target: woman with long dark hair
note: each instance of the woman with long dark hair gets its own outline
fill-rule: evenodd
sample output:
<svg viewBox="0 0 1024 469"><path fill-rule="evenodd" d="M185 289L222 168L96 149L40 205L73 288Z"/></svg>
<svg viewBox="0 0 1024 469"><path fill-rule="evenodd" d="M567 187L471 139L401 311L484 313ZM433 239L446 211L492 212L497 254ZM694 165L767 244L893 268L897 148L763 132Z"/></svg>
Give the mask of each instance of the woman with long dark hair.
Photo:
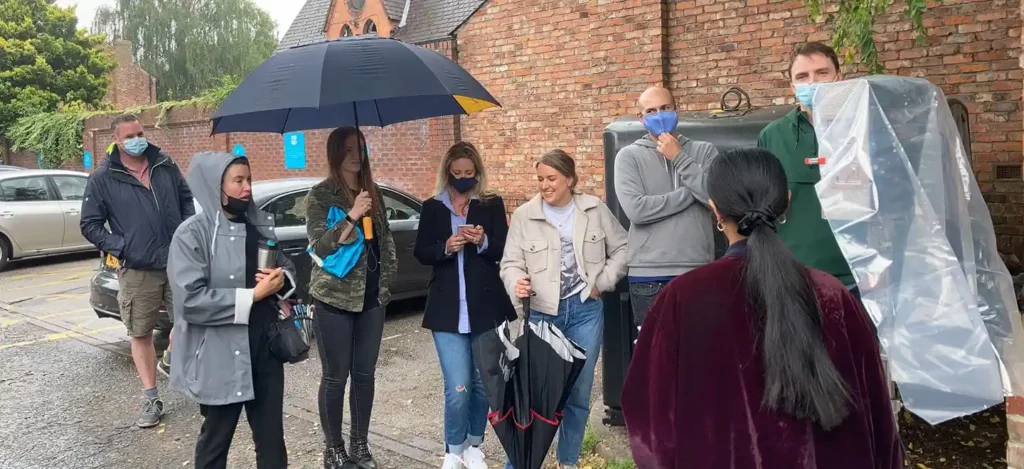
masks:
<svg viewBox="0 0 1024 469"><path fill-rule="evenodd" d="M874 330L866 313L848 290L831 275L804 267L775 234L788 207L789 194L784 169L775 156L765 150L741 149L720 155L709 170L708 191L719 228L731 242L725 258L677 278L661 292L648 314L636 346L622 395L623 409L635 461L640 469L797 468L861 469L897 469L905 466Z"/></svg>
<svg viewBox="0 0 1024 469"><path fill-rule="evenodd" d="M369 451L367 440L374 395L375 373L384 326L385 307L390 299L389 285L396 273L396 257L394 241L386 218L380 190L373 180L363 134L353 126L333 130L327 142L329 177L312 188L305 202L308 236L314 255L321 261L366 239L355 265L345 272L332 271L315 262L311 272L310 295L314 298L318 349L323 373L318 396L319 412L327 447L324 453L324 469L376 469L377 465ZM345 387L350 375L352 379L350 448L346 452L342 435ZM333 224L329 223L331 208L338 208L344 215ZM373 232L362 232L363 219L369 217Z"/></svg>

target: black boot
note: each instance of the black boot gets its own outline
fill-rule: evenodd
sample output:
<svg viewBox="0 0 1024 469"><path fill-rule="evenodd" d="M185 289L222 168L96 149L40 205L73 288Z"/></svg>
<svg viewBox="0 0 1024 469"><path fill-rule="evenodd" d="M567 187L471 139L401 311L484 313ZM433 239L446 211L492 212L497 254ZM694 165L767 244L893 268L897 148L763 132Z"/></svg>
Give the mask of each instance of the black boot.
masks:
<svg viewBox="0 0 1024 469"><path fill-rule="evenodd" d="M352 437L350 446L352 451L351 460L354 461L358 469L378 469L378 465L370 453L367 440L364 438Z"/></svg>
<svg viewBox="0 0 1024 469"><path fill-rule="evenodd" d="M324 452L323 457L323 465L324 469L341 469L346 468L345 462L349 460L349 458L343 445L342 446L332 447L327 447Z"/></svg>

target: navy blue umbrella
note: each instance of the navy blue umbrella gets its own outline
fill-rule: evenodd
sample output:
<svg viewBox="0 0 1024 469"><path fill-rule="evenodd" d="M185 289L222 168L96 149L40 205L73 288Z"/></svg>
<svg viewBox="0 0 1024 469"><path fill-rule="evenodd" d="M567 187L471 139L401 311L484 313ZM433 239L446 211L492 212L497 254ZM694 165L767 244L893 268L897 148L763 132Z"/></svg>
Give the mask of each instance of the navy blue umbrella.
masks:
<svg viewBox="0 0 1024 469"><path fill-rule="evenodd" d="M249 74L213 115L213 133L246 132L266 132L283 133L302 130L367 125L381 127L406 121L450 115L469 114L501 105L480 83L456 63L433 51L392 39L373 36L359 36L295 47L275 54Z"/></svg>

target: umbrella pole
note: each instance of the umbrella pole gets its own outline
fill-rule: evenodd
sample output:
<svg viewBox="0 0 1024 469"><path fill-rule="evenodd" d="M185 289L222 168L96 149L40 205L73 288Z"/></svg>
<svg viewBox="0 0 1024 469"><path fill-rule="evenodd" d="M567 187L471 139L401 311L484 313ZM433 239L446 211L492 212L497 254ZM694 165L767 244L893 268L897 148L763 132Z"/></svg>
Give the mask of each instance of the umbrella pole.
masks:
<svg viewBox="0 0 1024 469"><path fill-rule="evenodd" d="M522 357L527 359L525 363L526 367L525 373L526 391L528 396L532 389L531 376L531 361L529 357L530 341L530 308L530 297L528 296L522 299L524 313L524 326L523 330L525 335ZM532 410L528 407L527 412L528 422L532 422ZM532 401L528 404L532 408ZM530 469L528 468L514 468L517 469Z"/></svg>

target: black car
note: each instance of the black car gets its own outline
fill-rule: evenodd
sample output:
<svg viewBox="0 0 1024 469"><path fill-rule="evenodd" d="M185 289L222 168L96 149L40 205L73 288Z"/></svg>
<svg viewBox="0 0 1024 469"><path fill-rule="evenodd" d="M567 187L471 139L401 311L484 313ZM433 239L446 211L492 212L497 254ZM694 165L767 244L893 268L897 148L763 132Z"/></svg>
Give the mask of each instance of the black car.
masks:
<svg viewBox="0 0 1024 469"><path fill-rule="evenodd" d="M297 268L298 297L308 303L308 285L311 269L311 259L307 252L308 243L304 207L304 200L310 188L322 180L318 178L291 178L253 182L253 199L263 210L274 215L276 220L276 232L282 252L291 257ZM381 185L387 215L394 237L398 262L398 276L392 288L392 299L399 300L426 296L431 271L416 260L413 255L422 203L413 196L392 187ZM121 318L117 298L119 287L117 277L118 259L101 252L101 266L91 283L90 303L98 317ZM169 331L171 323L165 309L158 320L157 329L164 332Z"/></svg>

